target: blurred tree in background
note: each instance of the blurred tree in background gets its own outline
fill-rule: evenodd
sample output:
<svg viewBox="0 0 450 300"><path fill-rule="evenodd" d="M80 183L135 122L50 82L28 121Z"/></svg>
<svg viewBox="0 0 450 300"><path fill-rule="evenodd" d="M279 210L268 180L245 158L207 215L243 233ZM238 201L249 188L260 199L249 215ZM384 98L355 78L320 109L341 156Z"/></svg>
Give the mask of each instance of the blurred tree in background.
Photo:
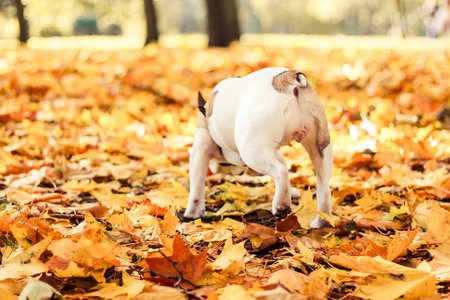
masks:
<svg viewBox="0 0 450 300"><path fill-rule="evenodd" d="M19 25L19 40L21 43L25 43L28 41L29 37L29 28L28 23L24 15L25 6L23 4L21 0L14 0L15 4L17 13L17 17Z"/></svg>
<svg viewBox="0 0 450 300"><path fill-rule="evenodd" d="M144 0L144 6L146 21L146 32L147 32L146 36L145 45L146 45L152 42L157 42L158 40L159 34L157 26L157 18L156 11L153 0Z"/></svg>
<svg viewBox="0 0 450 300"><path fill-rule="evenodd" d="M215 46L224 47L228 46L231 42L239 40L240 34L238 16L236 2L235 0L206 0L208 25L209 46Z"/></svg>
<svg viewBox="0 0 450 300"><path fill-rule="evenodd" d="M432 16L441 0L384 0L380 1L360 0L205 0L113 0L106 1L94 0L0 0L0 39L9 38L17 38L22 30L21 41L26 39L26 20L28 20L30 37L70 36L80 34L121 35L128 36L147 37L145 43L157 40L160 34L186 33L210 33L210 45L228 45L230 41L238 39L241 33L331 34L364 35L393 35L400 36L423 35L427 33L427 24L436 23ZM439 28L447 29L447 25L440 20ZM438 36L446 30L433 30ZM430 8L423 2L433 2ZM446 7L440 10L446 12L450 8Z"/></svg>

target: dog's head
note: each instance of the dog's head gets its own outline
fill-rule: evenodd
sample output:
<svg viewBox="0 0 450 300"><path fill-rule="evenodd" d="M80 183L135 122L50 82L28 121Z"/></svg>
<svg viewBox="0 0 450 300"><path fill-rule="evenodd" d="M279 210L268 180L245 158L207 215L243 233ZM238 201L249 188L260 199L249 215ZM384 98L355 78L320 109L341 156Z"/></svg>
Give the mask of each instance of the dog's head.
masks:
<svg viewBox="0 0 450 300"><path fill-rule="evenodd" d="M295 97L299 106L301 114L302 113L310 114L314 120L315 143L319 153L323 158L323 151L330 143L330 138L328 128L328 124L324 108L320 100L315 92L309 84L304 73L293 69L291 69L280 73L273 78L272 83L273 88L278 92Z"/></svg>

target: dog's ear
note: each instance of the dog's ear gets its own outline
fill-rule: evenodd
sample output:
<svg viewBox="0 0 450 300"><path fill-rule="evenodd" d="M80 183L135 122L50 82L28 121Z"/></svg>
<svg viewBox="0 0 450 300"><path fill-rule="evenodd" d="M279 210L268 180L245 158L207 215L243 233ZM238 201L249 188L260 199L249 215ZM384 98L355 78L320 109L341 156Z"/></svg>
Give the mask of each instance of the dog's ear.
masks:
<svg viewBox="0 0 450 300"><path fill-rule="evenodd" d="M280 73L273 78L272 83L273 88L280 93L290 93L292 85L295 85L294 94L297 98L298 94L298 88L303 88L307 86L307 82L305 74L296 70L292 69Z"/></svg>
<svg viewBox="0 0 450 300"><path fill-rule="evenodd" d="M205 116L206 116L206 112L205 107L206 102L202 96L200 92L198 92L198 108L201 113Z"/></svg>
<svg viewBox="0 0 450 300"><path fill-rule="evenodd" d="M297 74L296 72L296 80L303 86L301 87L306 87L307 85L306 75L302 72L298 72Z"/></svg>

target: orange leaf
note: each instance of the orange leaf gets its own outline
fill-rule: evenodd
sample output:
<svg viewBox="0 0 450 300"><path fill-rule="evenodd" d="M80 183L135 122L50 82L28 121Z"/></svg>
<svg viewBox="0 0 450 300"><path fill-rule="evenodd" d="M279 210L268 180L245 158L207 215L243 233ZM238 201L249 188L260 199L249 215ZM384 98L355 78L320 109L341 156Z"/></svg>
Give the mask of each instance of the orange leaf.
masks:
<svg viewBox="0 0 450 300"><path fill-rule="evenodd" d="M206 266L206 262L207 252L205 251L197 255L192 254L190 248L184 242L177 233L174 239L173 244L173 253L171 256L163 257L157 257L145 258L150 270L164 277L171 277L180 278L182 274L184 279L188 280L193 283L199 280ZM192 285L183 281L180 285L184 288L192 288Z"/></svg>
<svg viewBox="0 0 450 300"><path fill-rule="evenodd" d="M410 232L410 231L406 232L406 239L402 239L401 234L402 236L401 232L397 231L395 234L393 241L389 244L388 249L387 256L384 258L389 261L393 261L393 260L404 252L411 243L416 235L417 233L417 227L414 231Z"/></svg>
<svg viewBox="0 0 450 300"><path fill-rule="evenodd" d="M149 213L150 215L159 216L165 216L168 211L168 209L163 207L161 207L155 204L151 203L151 199L147 199L143 204L149 207L150 209Z"/></svg>

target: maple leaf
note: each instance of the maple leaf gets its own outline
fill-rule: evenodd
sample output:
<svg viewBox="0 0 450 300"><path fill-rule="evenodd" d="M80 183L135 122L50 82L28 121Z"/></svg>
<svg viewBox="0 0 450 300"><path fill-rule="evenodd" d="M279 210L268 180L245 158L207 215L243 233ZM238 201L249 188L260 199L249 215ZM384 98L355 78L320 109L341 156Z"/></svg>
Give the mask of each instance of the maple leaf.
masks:
<svg viewBox="0 0 450 300"><path fill-rule="evenodd" d="M127 295L125 299L130 299L141 293L145 286L149 285L141 280L137 280L132 277L126 272L122 271L122 279L123 285L118 285L115 283L103 283L96 286L94 288L99 290L92 292L84 294L87 296L98 297L106 299L111 299L117 296L125 294Z"/></svg>
<svg viewBox="0 0 450 300"><path fill-rule="evenodd" d="M190 249L177 234L173 240L172 251L172 255L161 257L151 257L145 259L149 270L160 276L171 279L175 281L180 280L181 282L181 286L185 288L192 288L195 283L201 276L206 266L206 258L207 254L206 251L196 255L192 253Z"/></svg>
<svg viewBox="0 0 450 300"><path fill-rule="evenodd" d="M392 261L397 257L403 253L411 243L416 235L417 233L417 229L413 231L405 233L406 237L406 238L402 237L401 232L396 231L393 241L389 244L386 257L384 258L388 260L388 261Z"/></svg>
<svg viewBox="0 0 450 300"><path fill-rule="evenodd" d="M226 242L224 248L222 252L219 256L214 262L209 265L214 270L221 270L225 272L232 274L230 275L235 275L245 268L244 256L248 253L244 245L245 241L238 244L233 244L232 238L230 236Z"/></svg>

